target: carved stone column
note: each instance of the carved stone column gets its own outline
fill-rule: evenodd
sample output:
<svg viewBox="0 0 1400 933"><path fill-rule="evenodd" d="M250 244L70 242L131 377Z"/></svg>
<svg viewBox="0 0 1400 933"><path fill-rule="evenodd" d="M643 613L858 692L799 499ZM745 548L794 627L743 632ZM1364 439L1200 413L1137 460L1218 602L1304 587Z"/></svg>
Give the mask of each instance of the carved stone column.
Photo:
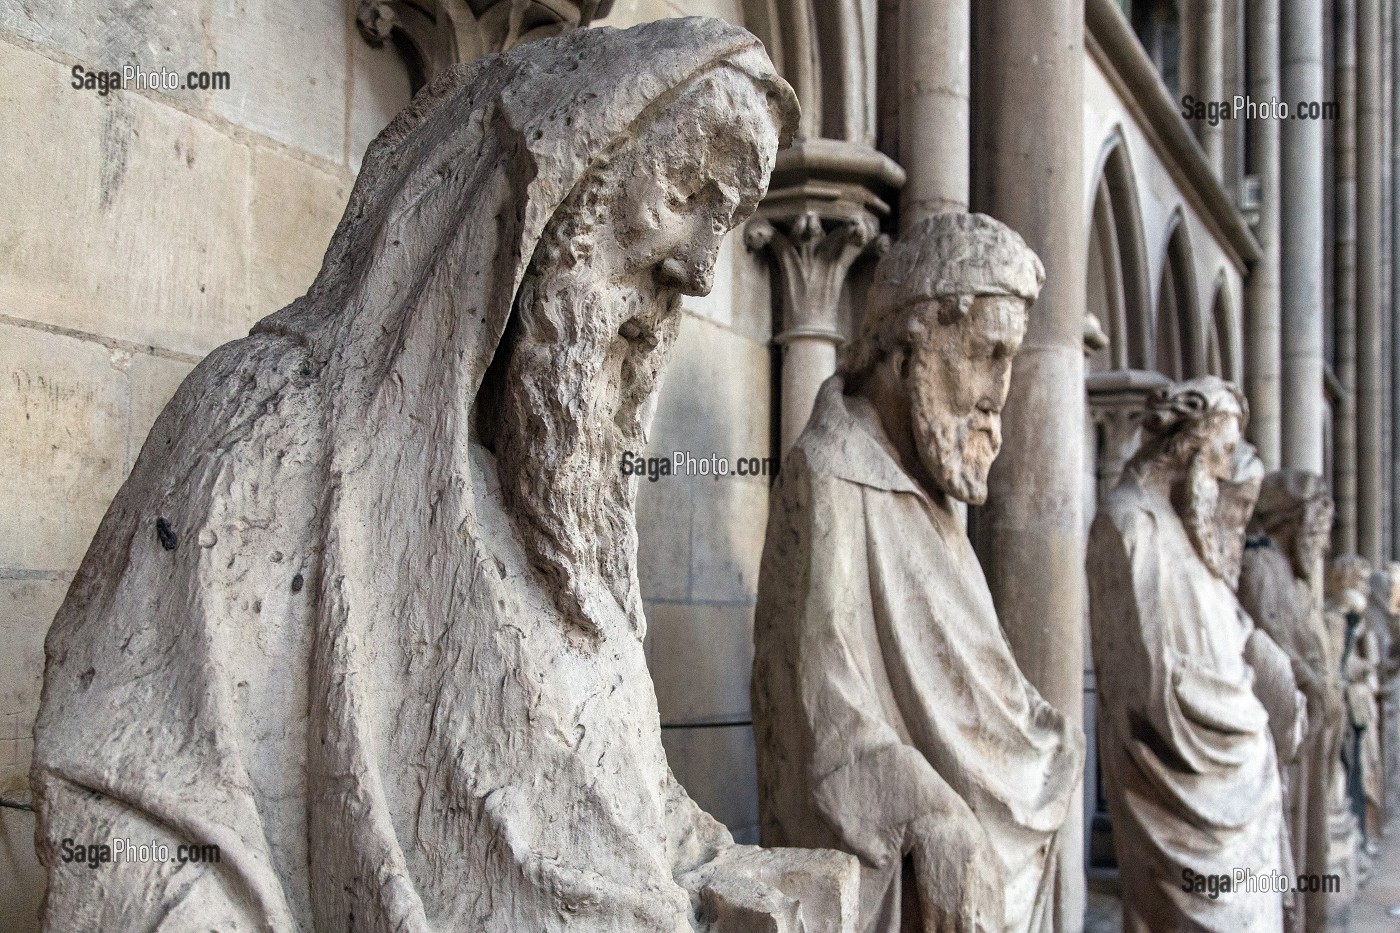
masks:
<svg viewBox="0 0 1400 933"><path fill-rule="evenodd" d="M524 41L549 36L589 25L592 20L608 15L613 0L358 0L357 23L363 39L376 48L390 43L407 63L414 92L448 67L510 48Z"/></svg>
<svg viewBox="0 0 1400 933"><path fill-rule="evenodd" d="M1099 500L1116 485L1126 464L1137 451L1141 441L1141 421L1147 399L1155 391L1170 385L1170 380L1160 372L1127 369L1088 374L1086 381L1091 416L1097 429L1098 447L1096 462L1097 493Z"/></svg>
<svg viewBox="0 0 1400 933"><path fill-rule="evenodd" d="M744 242L753 251L766 251L776 267L780 289L774 343L782 347L780 386L780 453L785 455L808 422L820 384L836 370L837 349L850 335L842 331L839 314L842 291L852 265L863 256L880 254L890 239L879 232L880 219L890 212L884 197L896 192L904 180L904 171L887 156L860 144L826 139L806 139L779 153L769 193L746 229Z"/></svg>

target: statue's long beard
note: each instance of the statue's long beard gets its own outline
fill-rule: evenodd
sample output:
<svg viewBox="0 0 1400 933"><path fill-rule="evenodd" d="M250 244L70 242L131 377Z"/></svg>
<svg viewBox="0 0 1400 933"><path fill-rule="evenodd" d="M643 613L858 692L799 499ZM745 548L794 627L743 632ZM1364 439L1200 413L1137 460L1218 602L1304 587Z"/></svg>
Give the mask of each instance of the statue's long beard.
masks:
<svg viewBox="0 0 1400 933"><path fill-rule="evenodd" d="M1231 583L1230 557L1222 543L1218 524L1220 500L1220 486L1203 457L1197 456L1192 459L1188 468L1183 520L1188 536L1201 560L1212 574ZM1234 570L1233 579L1238 580L1238 570ZM1235 556L1236 565L1242 557Z"/></svg>
<svg viewBox="0 0 1400 933"><path fill-rule="evenodd" d="M635 483L619 469L623 451L640 453L645 443L646 410L679 324L674 301L650 289L603 283L577 267L537 273L522 290L521 323L502 394L495 448L503 492L530 562L553 590L550 594L568 622L591 634L599 633L604 617L620 612L639 630L642 617L636 573ZM618 339L618 324L629 319L639 323L639 334L631 340Z"/></svg>

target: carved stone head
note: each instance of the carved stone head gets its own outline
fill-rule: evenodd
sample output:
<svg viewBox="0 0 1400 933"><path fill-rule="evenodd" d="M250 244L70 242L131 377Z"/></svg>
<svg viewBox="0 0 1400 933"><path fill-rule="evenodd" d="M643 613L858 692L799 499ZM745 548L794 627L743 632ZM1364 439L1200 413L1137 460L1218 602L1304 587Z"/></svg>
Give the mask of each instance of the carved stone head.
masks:
<svg viewBox="0 0 1400 933"><path fill-rule="evenodd" d="M1335 558L1328 569L1326 580L1328 602L1338 611L1348 613L1360 613L1365 611L1367 605L1371 571L1371 566L1367 560L1357 554L1345 554Z"/></svg>
<svg viewBox="0 0 1400 933"><path fill-rule="evenodd" d="M635 618L641 617L635 570L634 484L616 468L624 452L642 452L653 394L678 330L680 296L708 294L723 236L752 213L766 189L784 121L773 94L740 71L721 67L704 74L639 122L632 133L589 169L547 226L521 288L503 346L483 391L499 395L494 424L489 426L504 490L532 562L552 584L562 609L585 630L596 629L591 620L618 607Z"/></svg>
<svg viewBox="0 0 1400 933"><path fill-rule="evenodd" d="M1265 478L1250 526L1253 532L1268 535L1289 558L1295 577L1303 580L1311 577L1329 548L1334 507L1324 482L1318 474L1302 469L1286 469L1272 472Z"/></svg>
<svg viewBox="0 0 1400 933"><path fill-rule="evenodd" d="M1229 479L1221 481L1216 514L1216 533L1219 543L1223 577L1232 589L1237 588L1242 568L1247 524L1255 507L1265 475L1263 464L1252 444L1242 441L1235 448L1232 471Z"/></svg>
<svg viewBox="0 0 1400 933"><path fill-rule="evenodd" d="M986 500L988 472L1002 445L1000 416L1008 393L1012 361L1025 335L1028 312L1045 278L1040 261L1018 234L994 219L980 214L945 213L923 220L892 247L879 264L857 339L848 348L841 368L853 385L871 377L887 380L903 411L885 421L909 432L923 475L939 492L976 505Z"/></svg>
<svg viewBox="0 0 1400 933"><path fill-rule="evenodd" d="M1232 384L1211 375L1174 384L1155 393L1148 401L1142 424L1145 437L1143 445L1128 467L1136 473L1156 473L1168 482L1175 507L1199 556L1212 573L1228 580L1230 571L1226 548L1220 532L1218 512L1223 486L1232 480L1237 469L1236 454L1248 416L1248 406L1241 391Z"/></svg>

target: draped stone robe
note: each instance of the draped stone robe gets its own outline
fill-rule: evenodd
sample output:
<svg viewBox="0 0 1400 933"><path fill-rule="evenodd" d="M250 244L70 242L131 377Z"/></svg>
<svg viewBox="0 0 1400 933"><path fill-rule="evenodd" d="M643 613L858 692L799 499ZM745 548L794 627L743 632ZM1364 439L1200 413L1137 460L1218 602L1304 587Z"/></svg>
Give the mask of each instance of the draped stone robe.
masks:
<svg viewBox="0 0 1400 933"><path fill-rule="evenodd" d="M843 394L842 377L834 376L821 388L811 421L785 460L773 495L756 612L753 695L764 844L834 847L859 855L862 867L861 928L874 933L924 929L901 915L901 901L915 903L913 892L902 891L903 833L909 822L967 805L980 823L1006 872L1006 930L1021 933L1049 929L1053 872L1052 843L1077 797L1084 751L1082 731L1042 699L1018 668L1000 627L982 570L957 516L945 499L932 497L897 464L871 406Z"/></svg>
<svg viewBox="0 0 1400 933"><path fill-rule="evenodd" d="M1244 555L1238 596L1246 612L1289 656L1295 681L1307 700L1307 729L1294 761L1284 769L1293 858L1297 871L1321 875L1328 870L1328 792L1337 746L1341 700L1329 662L1331 654L1325 640L1320 611L1305 580L1295 577L1291 561L1271 537L1260 535L1249 540ZM1326 920L1326 894L1319 892L1296 893L1307 930L1323 930Z"/></svg>
<svg viewBox="0 0 1400 933"><path fill-rule="evenodd" d="M358 931L362 933L607 933L849 929L857 896L855 861L840 853L772 853L735 845L727 830L694 805L668 769L643 648L644 620L614 603L591 642L571 627L527 557L502 493L495 458L472 437L476 393L500 343L536 245L562 200L653 103L714 67L735 68L778 95L783 91L754 36L714 20L687 19L538 41L445 73L371 145L321 274L307 295L200 362L162 414L104 520L51 630L33 765L40 856L50 874L43 919L48 931ZM167 846L170 862L89 866L62 860L62 839L97 845L115 836ZM219 862L176 862L177 845L219 846Z"/></svg>
<svg viewBox="0 0 1400 933"><path fill-rule="evenodd" d="M1093 525L1088 549L1092 639L1099 700L1099 752L1123 886L1125 933L1173 930L1276 933L1283 927L1283 896L1234 890L1214 898L1184 889L1194 876L1231 876L1237 867L1262 875L1286 869L1280 781L1267 712L1253 693L1253 675L1243 656L1253 626L1227 584L1202 563L1170 501L1163 494L1143 486L1132 467L1107 498Z"/></svg>

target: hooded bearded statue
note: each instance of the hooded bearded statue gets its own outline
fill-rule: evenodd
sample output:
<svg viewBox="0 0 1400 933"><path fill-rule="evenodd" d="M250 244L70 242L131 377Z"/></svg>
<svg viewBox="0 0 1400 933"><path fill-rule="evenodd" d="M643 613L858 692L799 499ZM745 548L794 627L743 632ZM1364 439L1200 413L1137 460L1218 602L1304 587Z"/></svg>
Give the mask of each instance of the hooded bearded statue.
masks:
<svg viewBox="0 0 1400 933"><path fill-rule="evenodd" d="M1245 656L1254 629L1231 588L1234 548L1221 537L1220 502L1234 479L1247 409L1242 393L1227 382L1207 376L1166 388L1150 401L1143 422L1145 441L1095 518L1088 547L1092 645L1098 686L1100 759L1122 880L1125 933L1171 930L1276 933L1283 928L1284 897L1278 893L1234 889L1220 896L1218 881L1240 868L1267 877L1290 866L1283 832L1280 782L1269 716L1255 694L1255 676ZM1242 516L1229 532L1243 537Z"/></svg>
<svg viewBox="0 0 1400 933"><path fill-rule="evenodd" d="M615 468L623 450L641 450L648 404L677 329L679 296L708 292L720 237L754 210L796 107L753 35L711 20L690 19L541 40L445 73L375 140L317 280L306 295L200 363L157 421L131 475L110 508L50 632L33 768L41 856L51 875L43 915L47 930L508 931L725 931L752 916L806 931L843 929L854 897L852 860L836 853L771 853L739 846L675 784L662 750L655 696L643 657L631 489ZM100 843L114 837L169 847L170 861L88 868L61 858L62 839ZM180 862L176 846L218 846L217 864Z"/></svg>

